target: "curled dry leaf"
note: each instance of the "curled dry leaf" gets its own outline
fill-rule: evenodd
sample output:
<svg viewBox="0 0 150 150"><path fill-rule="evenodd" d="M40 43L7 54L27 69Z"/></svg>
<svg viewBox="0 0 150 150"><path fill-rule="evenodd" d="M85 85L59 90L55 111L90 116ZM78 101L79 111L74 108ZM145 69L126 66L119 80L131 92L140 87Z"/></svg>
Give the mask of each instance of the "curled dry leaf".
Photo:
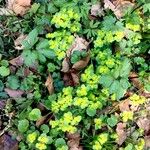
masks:
<svg viewBox="0 0 150 150"><path fill-rule="evenodd" d="M4 8L0 8L0 16L6 15L4 16L9 16L13 14L13 11L9 10L11 9Z"/></svg>
<svg viewBox="0 0 150 150"><path fill-rule="evenodd" d="M27 11L30 7L31 3L31 0L8 0L7 3L7 8L8 8L15 12L16 15L20 15L23 16Z"/></svg>
<svg viewBox="0 0 150 150"><path fill-rule="evenodd" d="M22 34L14 41L15 49L20 50L24 49L23 48L22 41L28 36L26 35Z"/></svg>
<svg viewBox="0 0 150 150"><path fill-rule="evenodd" d="M72 79L73 81L75 86L79 84L79 74L75 72L73 72L71 73Z"/></svg>
<svg viewBox="0 0 150 150"><path fill-rule="evenodd" d="M118 123L117 126L116 131L118 136L117 143L120 145L122 145L125 140L126 140L127 136L126 129L125 131L126 125L125 123Z"/></svg>
<svg viewBox="0 0 150 150"><path fill-rule="evenodd" d="M124 16L124 12L129 8L134 6L134 4L129 1L119 0L113 1L113 3L109 0L104 0L104 7L105 9L109 9L112 10L118 19Z"/></svg>
<svg viewBox="0 0 150 150"><path fill-rule="evenodd" d="M10 64L14 66L19 67L23 65L24 61L23 57L21 56L19 56L9 61Z"/></svg>
<svg viewBox="0 0 150 150"><path fill-rule="evenodd" d="M43 124L47 122L51 119L51 113L46 114L48 115L43 116L39 119L36 121L36 127L39 127Z"/></svg>
<svg viewBox="0 0 150 150"><path fill-rule="evenodd" d="M67 57L65 58L64 59L62 63L62 67L61 71L66 73L67 72L69 71L70 67L69 62L69 58Z"/></svg>
<svg viewBox="0 0 150 150"><path fill-rule="evenodd" d="M21 90L15 90L8 88L3 89L5 90L5 91L10 97L15 98L21 97L25 92Z"/></svg>
<svg viewBox="0 0 150 150"><path fill-rule="evenodd" d="M67 136L68 140L67 144L69 148L69 150L83 150L83 149L80 145L80 134L78 133L70 134L72 133L67 133Z"/></svg>
<svg viewBox="0 0 150 150"><path fill-rule="evenodd" d="M91 10L91 15L94 16L103 16L104 14L104 10L101 6L99 2L98 4L96 4L92 5Z"/></svg>
<svg viewBox="0 0 150 150"><path fill-rule="evenodd" d="M18 144L19 143L10 136L6 134L4 134L4 135L0 137L0 150L18 150L19 149Z"/></svg>
<svg viewBox="0 0 150 150"><path fill-rule="evenodd" d="M119 108L121 112L126 111L130 111L130 106L129 108L130 100L128 99L119 103Z"/></svg>
<svg viewBox="0 0 150 150"><path fill-rule="evenodd" d="M144 132L146 132L150 131L150 120L147 118L139 118L136 123L137 123L138 127L144 130L146 131Z"/></svg>
<svg viewBox="0 0 150 150"><path fill-rule="evenodd" d="M145 149L148 150L146 149L150 148L150 136L146 136L144 137L145 143Z"/></svg>
<svg viewBox="0 0 150 150"><path fill-rule="evenodd" d="M50 95L54 93L53 79L51 75L49 74L45 83L45 87L46 86L48 90Z"/></svg>
<svg viewBox="0 0 150 150"><path fill-rule="evenodd" d="M81 60L80 60L73 65L72 68L77 70L81 70L87 66L89 62L90 58L90 57L89 53L88 56L84 58Z"/></svg>

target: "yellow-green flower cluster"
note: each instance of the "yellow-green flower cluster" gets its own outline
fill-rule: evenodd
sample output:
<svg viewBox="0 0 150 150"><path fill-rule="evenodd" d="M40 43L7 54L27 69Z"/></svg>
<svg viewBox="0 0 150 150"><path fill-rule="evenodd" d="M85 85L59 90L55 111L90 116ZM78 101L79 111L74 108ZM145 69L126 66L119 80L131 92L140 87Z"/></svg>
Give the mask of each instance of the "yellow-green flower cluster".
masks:
<svg viewBox="0 0 150 150"><path fill-rule="evenodd" d="M124 32L122 31L111 31L99 30L97 36L97 38L94 42L94 46L97 47L102 47L107 44L111 43L115 41L120 42L124 37Z"/></svg>
<svg viewBox="0 0 150 150"><path fill-rule="evenodd" d="M142 138L138 140L138 144L136 145L135 146L135 150L144 150L145 143L144 138L143 140Z"/></svg>
<svg viewBox="0 0 150 150"><path fill-rule="evenodd" d="M144 96L140 96L136 94L132 94L134 95L130 96L131 104L137 106L145 103L146 102L146 98Z"/></svg>
<svg viewBox="0 0 150 150"><path fill-rule="evenodd" d="M83 82L84 82L88 85L90 85L90 89L97 89L99 80L99 76L95 74L94 75L94 70L92 65L90 65L81 76L82 83Z"/></svg>
<svg viewBox="0 0 150 150"><path fill-rule="evenodd" d="M57 101L52 101L51 108L52 111L56 113L60 111L61 109L61 111L65 111L66 109L67 108L72 105L73 101L72 94L72 90L74 90L70 87L65 88L63 89L63 93L62 94L60 93L59 92Z"/></svg>
<svg viewBox="0 0 150 150"><path fill-rule="evenodd" d="M87 107L88 107L89 103L89 101L87 97L81 97L83 98L79 97L75 97L77 98L74 98L74 105L77 106L81 107L81 109L83 109Z"/></svg>
<svg viewBox="0 0 150 150"><path fill-rule="evenodd" d="M88 89L83 83L79 88L78 86L77 92L76 90L77 96L81 97L79 96L86 96L88 93Z"/></svg>
<svg viewBox="0 0 150 150"><path fill-rule="evenodd" d="M36 139L37 137L37 132L34 132L27 135L27 142L32 144L32 142L33 144Z"/></svg>
<svg viewBox="0 0 150 150"><path fill-rule="evenodd" d="M49 45L50 49L52 49L55 53L59 60L63 59L65 57L66 51L70 46L72 43L74 39L74 36L70 34L72 33L65 31L67 30L62 30L64 31L56 31L52 33L48 33L47 36L47 38L51 39L49 41Z"/></svg>
<svg viewBox="0 0 150 150"><path fill-rule="evenodd" d="M123 111L125 112L121 112L123 113L121 114L123 122L127 122L129 120L133 120L133 112L131 111Z"/></svg>
<svg viewBox="0 0 150 150"><path fill-rule="evenodd" d="M35 147L39 150L43 150L47 149L47 145L45 145L49 143L49 137L45 134L41 134L38 138L38 143L36 143Z"/></svg>
<svg viewBox="0 0 150 150"><path fill-rule="evenodd" d="M103 149L103 145L108 141L108 134L106 133L102 133L96 138L98 139L94 141L92 148L94 150L102 150Z"/></svg>
<svg viewBox="0 0 150 150"><path fill-rule="evenodd" d="M95 127L96 131L97 129L101 129L102 125L102 119L100 118L96 118L94 119Z"/></svg>
<svg viewBox="0 0 150 150"><path fill-rule="evenodd" d="M126 24L126 28L127 28L134 31L134 32L139 31L140 31L141 28L139 24L135 24L128 23Z"/></svg>
<svg viewBox="0 0 150 150"><path fill-rule="evenodd" d="M58 130L60 130L64 132L75 133L77 130L76 126L78 125L81 120L82 117L80 116L72 116L74 115L70 112L66 112L68 113L65 113L61 119L53 121L50 121L50 126L51 124L52 128L56 128L56 130L60 131Z"/></svg>
<svg viewBox="0 0 150 150"><path fill-rule="evenodd" d="M63 28L68 28L72 33L77 32L80 30L80 26L81 26L79 22L80 20L80 15L71 8L67 9L63 9L59 12L54 15L51 21L52 24L56 24L54 25L58 28L62 27Z"/></svg>

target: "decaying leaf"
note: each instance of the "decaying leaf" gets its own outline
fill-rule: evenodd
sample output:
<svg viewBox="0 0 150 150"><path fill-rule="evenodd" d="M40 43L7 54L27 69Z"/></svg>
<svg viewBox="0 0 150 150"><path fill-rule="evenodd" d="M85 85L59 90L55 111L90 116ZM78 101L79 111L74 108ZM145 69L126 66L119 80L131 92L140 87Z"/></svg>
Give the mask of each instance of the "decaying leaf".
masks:
<svg viewBox="0 0 150 150"><path fill-rule="evenodd" d="M27 11L29 9L31 5L31 0L8 0L7 3L7 8L13 10L11 11L15 12L16 15L19 15L23 16Z"/></svg>
<svg viewBox="0 0 150 150"><path fill-rule="evenodd" d="M118 136L117 143L120 145L122 145L125 140L126 140L127 136L125 129L126 128L126 124L124 123L118 123L117 126L116 131Z"/></svg>
<svg viewBox="0 0 150 150"><path fill-rule="evenodd" d="M68 72L70 68L69 61L69 60L66 56L66 59L65 57L62 63L62 67L61 71L66 73L67 72Z"/></svg>
<svg viewBox="0 0 150 150"><path fill-rule="evenodd" d="M48 122L49 121L51 117L51 113L46 114L48 115L43 116L39 119L36 121L36 127L39 127L46 122Z"/></svg>
<svg viewBox="0 0 150 150"><path fill-rule="evenodd" d="M92 5L91 10L91 15L94 16L103 16L104 14L104 9L102 8L100 3Z"/></svg>
<svg viewBox="0 0 150 150"><path fill-rule="evenodd" d="M73 133L75 134L68 133L67 136L68 140L67 144L69 148L69 150L83 150L83 149L80 145L80 134L78 133Z"/></svg>
<svg viewBox="0 0 150 150"><path fill-rule="evenodd" d="M146 149L150 148L150 136L145 136L144 141L145 139L145 149L148 150Z"/></svg>
<svg viewBox="0 0 150 150"><path fill-rule="evenodd" d="M130 100L128 99L119 103L119 108L121 112L126 111L130 111L129 104L130 104Z"/></svg>
<svg viewBox="0 0 150 150"><path fill-rule="evenodd" d="M79 84L79 74L75 72L72 72L71 75L75 86Z"/></svg>
<svg viewBox="0 0 150 150"><path fill-rule="evenodd" d="M9 61L10 64L17 67L22 66L24 62L24 60L22 56L19 56Z"/></svg>
<svg viewBox="0 0 150 150"><path fill-rule="evenodd" d="M20 50L24 49L23 48L22 41L28 36L26 35L22 34L14 41L15 49Z"/></svg>
<svg viewBox="0 0 150 150"><path fill-rule="evenodd" d="M150 120L147 118L142 118L142 117L138 119L136 123L137 123L138 127L142 129L146 132L150 131Z"/></svg>
<svg viewBox="0 0 150 150"><path fill-rule="evenodd" d="M129 8L134 6L134 4L129 1L125 0L127 1L121 0L113 1L113 3L109 0L104 0L104 7L105 9L109 9L112 10L118 19L122 17L123 17L125 11Z"/></svg>
<svg viewBox="0 0 150 150"><path fill-rule="evenodd" d="M8 88L3 89L5 90L5 91L10 97L15 98L21 97L25 92L21 90L15 90Z"/></svg>
<svg viewBox="0 0 150 150"><path fill-rule="evenodd" d="M20 148L18 146L18 142L16 140L12 139L12 137L6 134L4 134L4 135L0 137L0 150L17 150Z"/></svg>
<svg viewBox="0 0 150 150"><path fill-rule="evenodd" d="M45 83L45 87L46 86L48 90L50 95L54 93L53 79L51 75L49 74Z"/></svg>

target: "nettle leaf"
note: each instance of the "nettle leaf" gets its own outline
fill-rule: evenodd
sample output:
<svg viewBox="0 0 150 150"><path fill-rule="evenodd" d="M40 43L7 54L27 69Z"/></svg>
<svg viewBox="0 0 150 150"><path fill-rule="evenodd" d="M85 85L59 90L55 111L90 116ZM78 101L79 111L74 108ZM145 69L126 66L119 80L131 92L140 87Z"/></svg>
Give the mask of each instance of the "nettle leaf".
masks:
<svg viewBox="0 0 150 150"><path fill-rule="evenodd" d="M10 88L15 90L16 89L20 87L20 85L19 80L17 76L12 76L14 75L10 76L7 78L7 86Z"/></svg>
<svg viewBox="0 0 150 150"><path fill-rule="evenodd" d="M36 108L34 109L30 112L28 117L29 117L30 120L35 121L41 118L41 111L38 109Z"/></svg>
<svg viewBox="0 0 150 150"><path fill-rule="evenodd" d="M120 81L121 86L125 89L128 89L130 86L130 82L129 84L128 78L122 78Z"/></svg>
<svg viewBox="0 0 150 150"><path fill-rule="evenodd" d="M24 132L26 132L29 126L29 121L26 119L22 120L20 120L18 124L18 130L23 133Z"/></svg>
<svg viewBox="0 0 150 150"><path fill-rule="evenodd" d="M88 107L86 110L87 115L91 117L95 116L96 112L96 109L90 108Z"/></svg>
<svg viewBox="0 0 150 150"><path fill-rule="evenodd" d="M9 68L5 67L6 66L1 66L0 69L0 75L3 77L5 77L9 75L10 73L10 72Z"/></svg>
<svg viewBox="0 0 150 150"><path fill-rule="evenodd" d="M22 41L22 46L23 44L24 49L31 49L38 40L38 31L36 28L32 30L28 35L26 39Z"/></svg>
<svg viewBox="0 0 150 150"><path fill-rule="evenodd" d="M40 50L41 49L49 48L49 41L47 39L43 39L36 45L36 49Z"/></svg>
<svg viewBox="0 0 150 150"><path fill-rule="evenodd" d="M109 126L114 127L118 122L118 120L116 116L115 115L111 115L111 117L107 119L107 122Z"/></svg>

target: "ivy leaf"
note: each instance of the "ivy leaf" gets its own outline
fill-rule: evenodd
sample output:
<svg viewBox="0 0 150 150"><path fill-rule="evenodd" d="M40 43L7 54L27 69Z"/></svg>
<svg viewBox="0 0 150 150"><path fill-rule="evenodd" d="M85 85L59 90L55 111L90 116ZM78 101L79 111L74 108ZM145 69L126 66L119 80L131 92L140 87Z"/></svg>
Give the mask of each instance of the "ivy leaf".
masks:
<svg viewBox="0 0 150 150"><path fill-rule="evenodd" d="M18 130L23 133L24 132L26 132L29 126L29 121L26 119L22 120L20 120L18 126Z"/></svg>
<svg viewBox="0 0 150 150"><path fill-rule="evenodd" d="M118 120L116 116L115 115L111 115L111 117L107 119L107 122L109 126L113 127L117 124Z"/></svg>
<svg viewBox="0 0 150 150"><path fill-rule="evenodd" d="M0 75L3 77L7 76L11 73L10 72L9 68L5 67L6 66L1 66L0 69Z"/></svg>
<svg viewBox="0 0 150 150"><path fill-rule="evenodd" d="M91 117L95 116L96 112L96 109L90 108L88 107L86 110L87 115L89 115Z"/></svg>
<svg viewBox="0 0 150 150"><path fill-rule="evenodd" d="M35 121L41 118L41 111L38 109L36 108L32 110L29 114L29 119L33 121Z"/></svg>

